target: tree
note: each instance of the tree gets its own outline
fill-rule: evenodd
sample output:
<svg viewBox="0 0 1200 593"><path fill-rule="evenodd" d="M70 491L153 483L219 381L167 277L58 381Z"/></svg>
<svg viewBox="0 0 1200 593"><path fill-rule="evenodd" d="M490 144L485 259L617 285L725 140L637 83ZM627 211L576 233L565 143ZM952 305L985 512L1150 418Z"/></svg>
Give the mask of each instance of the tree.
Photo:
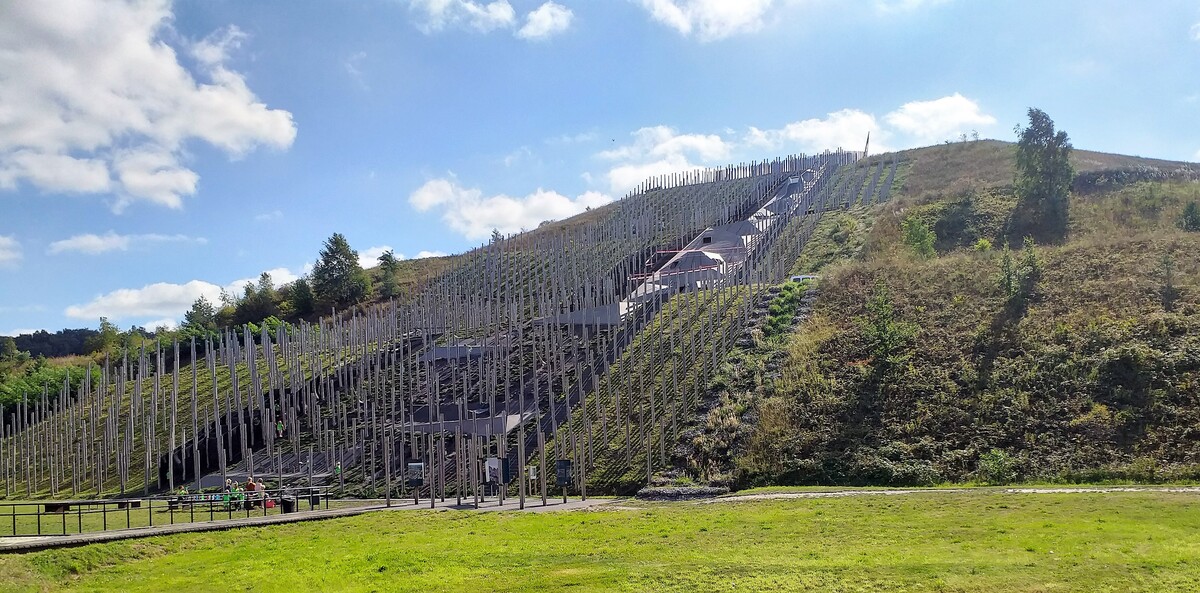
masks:
<svg viewBox="0 0 1200 593"><path fill-rule="evenodd" d="M902 223L903 242L913 249L921 259L930 259L936 256L934 245L937 236L921 218L914 216L909 216Z"/></svg>
<svg viewBox="0 0 1200 593"><path fill-rule="evenodd" d="M1037 108L1030 108L1028 112L1029 124L1026 128L1016 127L1019 138L1016 154L1016 188L1018 204L1014 217L1018 228L1013 229L1022 235L1028 234L1045 241L1057 242L1064 240L1068 232L1069 210L1069 191L1074 173L1069 161L1072 146L1065 131L1056 131L1053 122L1047 114Z"/></svg>
<svg viewBox="0 0 1200 593"><path fill-rule="evenodd" d="M499 242L503 240L503 235L497 228L493 228L490 239L490 243L495 243Z"/></svg>
<svg viewBox="0 0 1200 593"><path fill-rule="evenodd" d="M294 282L291 288L289 303L294 314L298 316L305 316L311 314L315 307L315 298L308 280L302 276Z"/></svg>
<svg viewBox="0 0 1200 593"><path fill-rule="evenodd" d="M217 313L213 304L202 295L193 304L190 309L184 316L184 321L183 325L188 328L202 332L215 331L217 327L216 320Z"/></svg>
<svg viewBox="0 0 1200 593"><path fill-rule="evenodd" d="M1200 207L1195 200L1188 202L1178 221L1178 227L1186 231L1193 232L1200 231Z"/></svg>
<svg viewBox="0 0 1200 593"><path fill-rule="evenodd" d="M389 299L396 297L398 294L397 274L399 270L399 261L395 256L392 250L388 249L378 258L381 276L380 283L380 292L383 297Z"/></svg>
<svg viewBox="0 0 1200 593"><path fill-rule="evenodd" d="M1042 264L1036 250L1034 240L1030 237L1025 237L1020 264L1015 262L1010 249L1005 245L1001 261L1001 267L997 282L999 288L1005 299L1006 305L1015 311L1023 312L1026 304L1033 296L1042 273Z"/></svg>
<svg viewBox="0 0 1200 593"><path fill-rule="evenodd" d="M121 334L116 325L108 321L107 317L101 317L99 333L88 339L86 346L88 353L98 353L102 354L111 352L120 346L121 340Z"/></svg>
<svg viewBox="0 0 1200 593"><path fill-rule="evenodd" d="M873 293L866 304L867 314L856 319L871 352L873 367L881 374L907 360L908 356L907 349L912 339L917 334L917 325L897 319L887 286L884 282L878 280Z"/></svg>
<svg viewBox="0 0 1200 593"><path fill-rule="evenodd" d="M339 233L334 233L325 243L312 273L312 289L317 300L323 305L329 305L337 307L346 307L360 302L368 297L370 292L370 279L359 264L357 252L351 249L345 237Z"/></svg>
<svg viewBox="0 0 1200 593"><path fill-rule="evenodd" d="M5 336L0 338L0 360L10 360L16 357L19 350L13 337Z"/></svg>

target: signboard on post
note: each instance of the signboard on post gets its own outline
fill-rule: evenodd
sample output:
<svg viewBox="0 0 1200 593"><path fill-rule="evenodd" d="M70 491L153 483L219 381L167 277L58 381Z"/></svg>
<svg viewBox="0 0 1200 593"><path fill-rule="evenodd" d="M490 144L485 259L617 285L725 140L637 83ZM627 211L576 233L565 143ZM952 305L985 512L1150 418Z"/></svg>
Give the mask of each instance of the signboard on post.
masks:
<svg viewBox="0 0 1200 593"><path fill-rule="evenodd" d="M407 486L415 488L420 487L424 485L425 464L420 462L408 462L405 477Z"/></svg>
<svg viewBox="0 0 1200 593"><path fill-rule="evenodd" d="M563 487L569 487L572 483L572 460L561 459L556 461L556 486Z"/></svg>
<svg viewBox="0 0 1200 593"><path fill-rule="evenodd" d="M496 484L500 483L501 477L501 459L494 457L489 457L485 463L485 481L489 484Z"/></svg>

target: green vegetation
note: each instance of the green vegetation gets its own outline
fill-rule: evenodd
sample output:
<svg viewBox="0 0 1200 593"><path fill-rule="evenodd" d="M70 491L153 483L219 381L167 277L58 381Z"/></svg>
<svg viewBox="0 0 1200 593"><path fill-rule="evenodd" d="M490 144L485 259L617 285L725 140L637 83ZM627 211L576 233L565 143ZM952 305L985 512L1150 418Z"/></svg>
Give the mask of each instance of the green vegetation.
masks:
<svg viewBox="0 0 1200 593"><path fill-rule="evenodd" d="M207 591L232 587L266 591L327 590L350 591L870 591L893 590L985 592L1086 591L1185 591L1200 587L1200 547L1194 538L1200 519L1193 495L1156 493L1076 494L929 493L904 496L864 496L796 501L732 502L698 505L647 505L571 513L436 513L412 511L369 514L351 518L220 532L162 537L0 557L0 589L7 591Z"/></svg>
<svg viewBox="0 0 1200 593"><path fill-rule="evenodd" d="M320 304L342 308L358 303L366 299L371 294L371 284L370 279L359 265L357 251L352 250L344 236L335 232L326 242L313 269L312 276L312 288L317 299Z"/></svg>
<svg viewBox="0 0 1200 593"><path fill-rule="evenodd" d="M937 255L934 246L936 235L923 220L915 216L910 216L903 221L901 225L904 243L914 251L918 258L929 259Z"/></svg>
<svg viewBox="0 0 1200 593"><path fill-rule="evenodd" d="M780 367L756 380L754 399L740 399L753 428L728 450L734 484L931 484L974 480L987 483L1193 480L1200 476L1200 450L1191 436L1200 419L1200 269L1194 257L1200 242L1181 222L1200 189L1183 165L1130 159L1124 162L1067 149L1066 136L1033 119L1040 136L1048 136L1049 162L1033 166L1053 179L1042 186L1020 176L1013 146L989 141L909 151L912 170L897 198L878 212L858 256L822 267L822 293L809 320L789 337ZM1070 241L1043 245L1026 236L1025 209L1069 214ZM1087 193L1070 196L1070 206L1052 204L1068 185L1061 180L1067 157L1088 176ZM934 255L926 259L908 255L928 238L921 225L935 234ZM800 257L817 262L828 249L828 242L813 242ZM955 179L945 162L957 159L972 178ZM1106 166L1137 167L1137 176L1103 172Z"/></svg>
<svg viewBox="0 0 1200 593"><path fill-rule="evenodd" d="M873 221L868 208L859 206L847 211L830 213L823 216L790 272L795 275L814 274L829 264L857 257L862 250Z"/></svg>
<svg viewBox="0 0 1200 593"><path fill-rule="evenodd" d="M1029 108L1029 126L1017 130L1020 137L1016 153L1016 193L1019 200L1016 219L1018 233L1031 235L1043 241L1062 241L1067 235L1069 216L1069 192L1074 174L1070 161L1072 146L1066 133L1060 130L1056 132L1053 121L1041 109Z"/></svg>
<svg viewBox="0 0 1200 593"><path fill-rule="evenodd" d="M1200 231L1200 207L1195 200L1188 202L1184 210L1178 220L1178 226L1183 230L1191 232L1196 232Z"/></svg>

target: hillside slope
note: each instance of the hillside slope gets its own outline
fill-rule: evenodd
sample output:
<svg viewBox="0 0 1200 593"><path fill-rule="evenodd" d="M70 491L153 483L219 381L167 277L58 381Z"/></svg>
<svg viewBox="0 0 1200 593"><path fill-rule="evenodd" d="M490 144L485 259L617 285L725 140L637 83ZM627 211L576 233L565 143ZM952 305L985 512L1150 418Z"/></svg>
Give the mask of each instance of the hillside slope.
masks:
<svg viewBox="0 0 1200 593"><path fill-rule="evenodd" d="M1071 205L1071 237L1065 244L1013 251L1010 260L1015 275L1032 268L1027 295L1015 300L1001 288L1007 256L998 247L1022 242L1013 229L1013 144L985 141L905 151L896 200L880 208L852 210L824 218L797 262L795 273L820 273L821 293L810 316L783 345L749 348L747 354L769 359L772 348L784 359L780 369L722 378L708 422L738 410L733 451L717 464L734 484L801 483L844 484L924 484L975 479L991 483L1016 479L1145 481L1200 478L1200 262L1200 233L1182 231L1175 223L1187 202L1200 200L1197 165L1077 151L1072 158L1077 174ZM937 257L923 261L901 240L900 221L917 216L937 233ZM680 463L695 455L685 447Z"/></svg>

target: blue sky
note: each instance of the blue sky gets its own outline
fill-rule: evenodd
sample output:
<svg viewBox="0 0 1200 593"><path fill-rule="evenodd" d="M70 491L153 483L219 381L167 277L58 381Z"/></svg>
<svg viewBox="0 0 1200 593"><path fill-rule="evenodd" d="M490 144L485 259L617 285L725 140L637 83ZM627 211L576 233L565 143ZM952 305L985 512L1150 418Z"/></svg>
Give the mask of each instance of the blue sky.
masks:
<svg viewBox="0 0 1200 593"><path fill-rule="evenodd" d="M269 270L280 283L303 274L330 233L341 232L368 259L388 247L407 257L457 252L482 242L493 227L510 233L617 199L648 174L841 147L859 149L870 130L873 152L931 144L972 132L1008 140L1030 105L1047 111L1080 148L1183 160L1200 160L1200 4L1193 2L890 0L379 0L300 2L64 0L0 4L0 332L96 326L103 315L123 327L177 322L193 300Z"/></svg>

